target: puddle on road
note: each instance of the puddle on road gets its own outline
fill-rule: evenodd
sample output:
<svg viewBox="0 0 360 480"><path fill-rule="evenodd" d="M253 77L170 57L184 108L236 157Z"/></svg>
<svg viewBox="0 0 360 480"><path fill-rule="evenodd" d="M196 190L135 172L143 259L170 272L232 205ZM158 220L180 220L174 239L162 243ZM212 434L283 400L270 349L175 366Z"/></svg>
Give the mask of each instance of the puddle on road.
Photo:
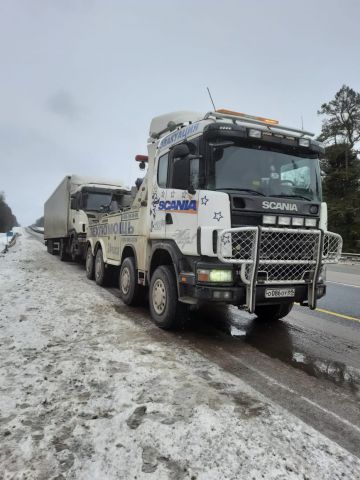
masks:
<svg viewBox="0 0 360 480"><path fill-rule="evenodd" d="M202 308L200 318L206 318L206 322L229 335L254 347L263 353L271 357L276 358L301 370L314 377L329 380L335 384L348 389L355 394L360 394L360 370L349 366L344 363L330 359L325 359L318 356L311 351L310 340L314 341L314 331L308 332L298 330L285 321L267 322L259 321L252 315L239 311L235 307L217 306L211 306L211 308ZM302 349L307 340L306 335L309 339L309 350ZM331 349L330 344L328 349L324 350L325 355L331 355ZM200 315L194 313L195 319Z"/></svg>

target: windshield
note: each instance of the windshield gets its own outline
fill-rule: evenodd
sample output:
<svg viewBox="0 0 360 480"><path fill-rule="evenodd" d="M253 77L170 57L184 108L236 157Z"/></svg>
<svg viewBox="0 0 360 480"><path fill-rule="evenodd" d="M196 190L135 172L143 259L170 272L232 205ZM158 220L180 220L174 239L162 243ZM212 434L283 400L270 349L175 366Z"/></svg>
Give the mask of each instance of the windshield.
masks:
<svg viewBox="0 0 360 480"><path fill-rule="evenodd" d="M321 195L319 161L317 155L311 153L301 156L293 152L285 153L284 149L280 151L278 147L257 145L250 145L246 147L235 145L224 147L213 147L212 164L212 169L209 188L217 190L235 190L252 195L259 195L279 197L292 197L312 201L321 201Z"/></svg>
<svg viewBox="0 0 360 480"><path fill-rule="evenodd" d="M83 192L82 201L84 211L100 211L102 206L109 206L112 198L112 193L92 192Z"/></svg>

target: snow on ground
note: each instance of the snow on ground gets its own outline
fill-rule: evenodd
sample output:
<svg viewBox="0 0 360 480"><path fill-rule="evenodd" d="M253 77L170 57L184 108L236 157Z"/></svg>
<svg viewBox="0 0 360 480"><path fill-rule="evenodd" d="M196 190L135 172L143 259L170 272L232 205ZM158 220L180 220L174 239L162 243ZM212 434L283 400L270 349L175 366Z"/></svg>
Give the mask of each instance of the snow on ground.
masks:
<svg viewBox="0 0 360 480"><path fill-rule="evenodd" d="M6 234L2 233L0 233L0 252L2 251L7 243L7 239Z"/></svg>
<svg viewBox="0 0 360 480"><path fill-rule="evenodd" d="M214 480L225 479L356 479L360 468L360 461L328 439L269 401L240 380L186 348L177 346L172 335L157 335L157 329L141 319L141 311L127 308L109 292L87 280L81 267L62 263L55 257L48 255L41 243L24 232L15 245L0 261L0 479L84 479Z"/></svg>

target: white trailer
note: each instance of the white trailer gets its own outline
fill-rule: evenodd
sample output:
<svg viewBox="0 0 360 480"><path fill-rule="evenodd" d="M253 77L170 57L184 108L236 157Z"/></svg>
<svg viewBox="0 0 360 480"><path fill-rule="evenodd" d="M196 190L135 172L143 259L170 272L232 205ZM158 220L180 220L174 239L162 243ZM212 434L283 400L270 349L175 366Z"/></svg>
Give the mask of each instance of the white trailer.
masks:
<svg viewBox="0 0 360 480"><path fill-rule="evenodd" d="M312 309L326 292L325 271L326 263L336 263L340 258L342 241L339 235L327 231L327 208L321 197L321 181L319 158L323 151L322 145L308 132L280 125L277 121L224 110L201 114L190 112L178 112L157 117L151 122L147 156L138 156L142 166L147 163L147 173L130 208L124 211L103 216L100 221L89 226L86 266L87 276L102 286L107 280L110 265L118 270L120 294L126 304L135 305L148 289L151 315L154 322L162 328L174 328L185 319L188 305L212 302L232 304L256 314L259 318L278 319L288 315L295 301Z"/></svg>
<svg viewBox="0 0 360 480"><path fill-rule="evenodd" d="M110 210L119 210L130 203L130 195L121 182L110 181L99 178L83 177L76 175L70 175L65 177L44 205L44 237L49 253L54 254L59 253L62 260L66 260L70 256L74 261L79 258L84 257L84 248L86 244L86 237L90 223L98 221L100 216Z"/></svg>

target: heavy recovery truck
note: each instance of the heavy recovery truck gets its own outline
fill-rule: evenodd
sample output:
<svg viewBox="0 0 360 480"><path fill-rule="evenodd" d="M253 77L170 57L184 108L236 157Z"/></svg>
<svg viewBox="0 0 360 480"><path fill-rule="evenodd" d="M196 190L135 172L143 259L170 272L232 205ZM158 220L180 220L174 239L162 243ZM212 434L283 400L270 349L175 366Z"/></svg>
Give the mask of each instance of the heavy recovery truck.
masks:
<svg viewBox="0 0 360 480"><path fill-rule="evenodd" d="M275 320L288 315L295 301L312 309L326 292L325 271L327 264L339 262L343 240L339 235L327 231L327 206L322 200L319 158L325 149L309 132L281 125L275 120L224 110L217 110L204 114L189 112L177 112L156 117L151 122L147 156L140 155L136 157L143 169L147 163L147 171L129 209L103 215L99 222L90 225L87 239L86 274L100 285L105 284L111 270L118 274L121 299L128 305L136 305L148 290L151 315L155 324L166 329L175 328L184 320L188 306L211 302L236 305L264 319Z"/></svg>

